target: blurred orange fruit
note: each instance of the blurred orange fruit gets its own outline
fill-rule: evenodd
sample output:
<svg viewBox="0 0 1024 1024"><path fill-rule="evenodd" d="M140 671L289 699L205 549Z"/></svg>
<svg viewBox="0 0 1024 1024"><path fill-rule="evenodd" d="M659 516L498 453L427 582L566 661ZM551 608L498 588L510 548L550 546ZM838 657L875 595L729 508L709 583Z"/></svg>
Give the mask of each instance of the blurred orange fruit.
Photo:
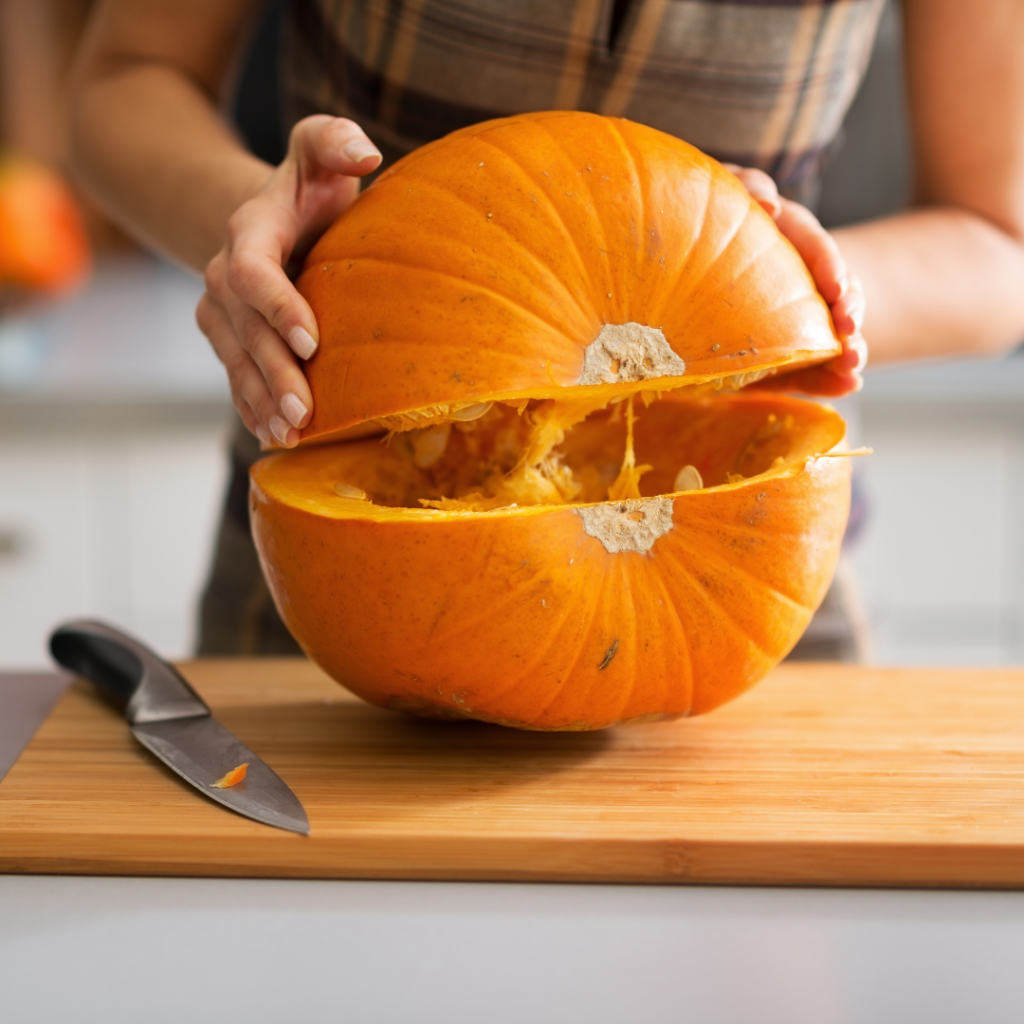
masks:
<svg viewBox="0 0 1024 1024"><path fill-rule="evenodd" d="M0 156L0 286L21 290L57 293L68 291L85 280L91 265L90 246L80 213L72 192L61 176L41 163L19 155Z"/></svg>

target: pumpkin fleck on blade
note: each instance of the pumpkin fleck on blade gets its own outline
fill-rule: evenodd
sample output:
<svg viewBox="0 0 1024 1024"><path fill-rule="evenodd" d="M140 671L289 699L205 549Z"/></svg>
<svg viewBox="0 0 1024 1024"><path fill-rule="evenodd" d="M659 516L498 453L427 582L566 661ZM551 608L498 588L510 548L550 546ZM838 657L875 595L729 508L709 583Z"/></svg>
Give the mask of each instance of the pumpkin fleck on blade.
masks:
<svg viewBox="0 0 1024 1024"><path fill-rule="evenodd" d="M230 788L240 783L246 778L249 762L245 762L236 767L228 772L216 781L210 784L211 788L225 789Z"/></svg>

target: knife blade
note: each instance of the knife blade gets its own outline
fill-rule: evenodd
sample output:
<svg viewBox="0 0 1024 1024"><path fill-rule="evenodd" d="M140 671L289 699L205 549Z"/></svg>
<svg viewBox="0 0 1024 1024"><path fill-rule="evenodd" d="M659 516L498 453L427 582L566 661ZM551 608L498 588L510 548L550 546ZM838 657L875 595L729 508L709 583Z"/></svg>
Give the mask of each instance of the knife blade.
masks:
<svg viewBox="0 0 1024 1024"><path fill-rule="evenodd" d="M94 683L123 710L133 736L167 766L209 798L238 813L268 825L308 835L310 826L304 808L293 792L267 764L214 719L209 708L176 670L138 640L102 622L76 619L57 628L50 636L50 650L56 662ZM212 785L244 762L249 762L244 780L224 789Z"/></svg>

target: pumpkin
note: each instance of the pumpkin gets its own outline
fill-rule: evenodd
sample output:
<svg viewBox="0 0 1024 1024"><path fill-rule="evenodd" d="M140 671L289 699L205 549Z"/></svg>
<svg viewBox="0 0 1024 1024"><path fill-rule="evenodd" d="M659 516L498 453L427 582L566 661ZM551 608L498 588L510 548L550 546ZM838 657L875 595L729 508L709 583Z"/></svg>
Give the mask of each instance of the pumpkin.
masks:
<svg viewBox="0 0 1024 1024"><path fill-rule="evenodd" d="M81 283L87 274L91 263L89 245L82 219L71 191L59 175L40 163L21 156L9 156L0 160L0 287L25 292L38 290L52 292L66 291Z"/></svg>
<svg viewBox="0 0 1024 1024"><path fill-rule="evenodd" d="M310 253L297 285L317 316L322 344L306 368L316 408L298 451L274 453L253 465L251 495L253 533L268 585L285 622L308 654L336 679L370 702L427 716L472 718L530 729L597 729L619 722L703 713L738 695L766 674L795 644L824 595L835 567L849 506L849 460L840 456L846 426L831 408L750 384L830 358L842 350L827 309L800 257L732 174L683 141L627 121L572 111L517 116L467 128L412 153L383 174L325 234ZM352 439L372 429L387 437Z"/></svg>

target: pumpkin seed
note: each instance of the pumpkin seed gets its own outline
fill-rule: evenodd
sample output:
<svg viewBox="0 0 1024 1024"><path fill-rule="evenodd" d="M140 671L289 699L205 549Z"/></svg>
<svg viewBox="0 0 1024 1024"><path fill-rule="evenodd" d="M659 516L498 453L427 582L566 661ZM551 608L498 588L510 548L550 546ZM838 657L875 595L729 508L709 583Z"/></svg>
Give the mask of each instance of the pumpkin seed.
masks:
<svg viewBox="0 0 1024 1024"><path fill-rule="evenodd" d="M687 491L704 488L704 484L700 473L695 466L688 464L679 470L676 476L673 487L674 492Z"/></svg>
<svg viewBox="0 0 1024 1024"><path fill-rule="evenodd" d="M345 483L338 483L334 485L334 491L339 497L362 500L367 500L367 493L361 489Z"/></svg>

